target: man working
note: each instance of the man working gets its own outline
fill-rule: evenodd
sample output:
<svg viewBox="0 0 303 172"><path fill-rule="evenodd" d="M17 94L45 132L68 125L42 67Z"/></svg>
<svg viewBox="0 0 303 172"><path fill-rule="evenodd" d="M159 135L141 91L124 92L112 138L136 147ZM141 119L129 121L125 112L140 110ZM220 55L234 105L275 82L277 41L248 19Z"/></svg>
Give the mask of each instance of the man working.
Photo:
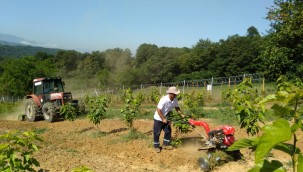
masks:
<svg viewBox="0 0 303 172"><path fill-rule="evenodd" d="M174 108L181 116L182 117L184 117L179 107L177 98L175 97L181 92L175 87L170 87L167 91L167 95L163 96L158 103L156 111L154 115L154 124L153 128L154 136L154 148L157 153L161 152L159 139L161 131L163 130L164 132L163 148L171 150L172 146L170 145L171 137L171 125L167 118L167 114Z"/></svg>

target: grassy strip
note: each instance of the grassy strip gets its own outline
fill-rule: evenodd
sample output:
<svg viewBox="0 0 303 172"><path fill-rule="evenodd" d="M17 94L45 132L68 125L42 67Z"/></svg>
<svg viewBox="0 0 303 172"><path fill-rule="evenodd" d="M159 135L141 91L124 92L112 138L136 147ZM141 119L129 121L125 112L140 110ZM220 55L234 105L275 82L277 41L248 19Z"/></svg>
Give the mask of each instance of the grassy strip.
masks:
<svg viewBox="0 0 303 172"><path fill-rule="evenodd" d="M10 113L12 113L16 111L17 107L21 105L21 103L19 102L0 102L0 117L2 117Z"/></svg>

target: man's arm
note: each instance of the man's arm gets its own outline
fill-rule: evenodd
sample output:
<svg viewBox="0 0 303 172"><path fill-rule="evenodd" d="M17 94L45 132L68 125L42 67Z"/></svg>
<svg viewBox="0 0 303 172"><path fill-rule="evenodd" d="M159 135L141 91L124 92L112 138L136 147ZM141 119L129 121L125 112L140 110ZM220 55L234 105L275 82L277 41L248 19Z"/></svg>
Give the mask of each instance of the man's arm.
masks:
<svg viewBox="0 0 303 172"><path fill-rule="evenodd" d="M157 110L156 108L157 112L159 115L163 123L167 123L167 120L162 113L161 109L157 108Z"/></svg>
<svg viewBox="0 0 303 172"><path fill-rule="evenodd" d="M181 107L175 107L175 109L182 118L186 117L185 116L182 112L180 108Z"/></svg>

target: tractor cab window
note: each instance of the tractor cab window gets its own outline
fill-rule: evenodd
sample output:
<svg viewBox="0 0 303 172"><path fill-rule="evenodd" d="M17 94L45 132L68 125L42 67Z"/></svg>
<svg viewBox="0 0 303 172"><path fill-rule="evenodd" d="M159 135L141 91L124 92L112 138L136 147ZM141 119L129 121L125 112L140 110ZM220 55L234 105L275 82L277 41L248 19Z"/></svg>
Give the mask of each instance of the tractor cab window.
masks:
<svg viewBox="0 0 303 172"><path fill-rule="evenodd" d="M54 91L57 92L64 92L63 85L61 81L62 80L55 80L54 83Z"/></svg>
<svg viewBox="0 0 303 172"><path fill-rule="evenodd" d="M61 81L62 80L51 80L49 81L45 81L43 82L44 92L46 94L57 92L64 92L63 87Z"/></svg>
<svg viewBox="0 0 303 172"><path fill-rule="evenodd" d="M52 93L51 84L50 82L44 82L43 86L44 84L44 93L49 94L51 91Z"/></svg>
<svg viewBox="0 0 303 172"><path fill-rule="evenodd" d="M42 83L40 80L39 82L35 82L34 85L34 94L35 94L39 95L43 93L43 88Z"/></svg>

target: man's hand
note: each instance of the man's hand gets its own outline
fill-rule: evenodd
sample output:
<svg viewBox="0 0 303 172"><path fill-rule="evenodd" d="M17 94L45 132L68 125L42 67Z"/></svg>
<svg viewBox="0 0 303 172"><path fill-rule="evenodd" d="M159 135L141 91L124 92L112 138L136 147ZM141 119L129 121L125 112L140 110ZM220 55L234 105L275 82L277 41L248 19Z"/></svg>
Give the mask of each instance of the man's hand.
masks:
<svg viewBox="0 0 303 172"><path fill-rule="evenodd" d="M185 116L184 114L180 114L180 115L183 119Z"/></svg>
<svg viewBox="0 0 303 172"><path fill-rule="evenodd" d="M167 123L167 119L165 118L163 119L162 120L163 123Z"/></svg>

